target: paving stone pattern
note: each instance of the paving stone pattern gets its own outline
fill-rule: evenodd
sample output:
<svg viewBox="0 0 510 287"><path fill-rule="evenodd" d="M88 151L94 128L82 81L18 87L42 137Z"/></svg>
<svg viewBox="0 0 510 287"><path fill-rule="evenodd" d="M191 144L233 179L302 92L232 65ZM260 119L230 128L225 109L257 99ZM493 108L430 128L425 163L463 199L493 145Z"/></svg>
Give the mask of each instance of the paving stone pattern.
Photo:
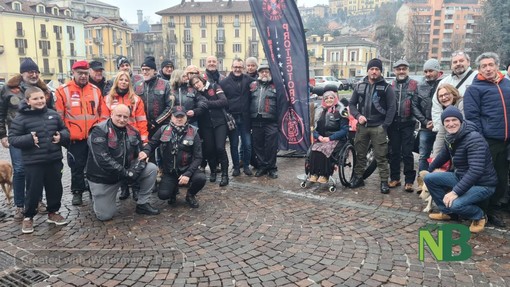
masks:
<svg viewBox="0 0 510 287"><path fill-rule="evenodd" d="M69 169L64 167L64 195L61 213L71 221L67 226L56 227L45 222L46 215L37 215L34 219L35 233L27 235L21 234L21 223L9 218L0 222L0 249L18 259L13 267L0 272L2 276L19 269L31 259L46 257L60 261L37 263L36 267L51 277L35 286L322 286L510 286L510 235L509 230L489 228L481 234L472 236L470 240L474 256L463 262L436 262L428 251L424 262L418 261L418 229L431 222L421 210L425 205L416 194L409 194L394 188L389 195L382 195L378 190L378 177L375 173L367 182L366 187L355 190L345 189L339 185L336 192L328 192L326 186L301 188L295 175L303 172L304 158L278 158L279 178L275 180L243 176L232 178L229 187L220 189L217 183L208 183L198 197L200 208L190 209L184 201L185 190L181 189L176 206L170 206L153 194L151 204L163 210L160 216L142 216L134 214L135 203L131 199L117 202L118 211L113 221L101 222L94 217L89 197L84 195L84 206L76 207L71 205ZM7 206L2 196L2 210L12 212L13 208ZM4 148L0 153L0 158L9 159ZM503 214L506 222L510 226L509 214Z"/></svg>

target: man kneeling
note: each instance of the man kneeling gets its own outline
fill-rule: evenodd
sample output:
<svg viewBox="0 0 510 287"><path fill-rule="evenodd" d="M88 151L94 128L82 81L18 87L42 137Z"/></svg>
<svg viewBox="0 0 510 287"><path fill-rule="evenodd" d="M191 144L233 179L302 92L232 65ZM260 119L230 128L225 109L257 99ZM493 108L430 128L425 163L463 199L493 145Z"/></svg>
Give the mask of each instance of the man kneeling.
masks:
<svg viewBox="0 0 510 287"><path fill-rule="evenodd" d="M464 119L459 109L454 106L450 106L442 112L441 119L446 130L445 144L440 152L428 168L429 172L441 167L451 158L454 168L454 172L434 172L425 176L424 181L434 201L439 208L441 212L429 214L430 218L436 220L449 220L456 217L472 220L470 231L476 233L483 231L487 218L481 208L476 205L494 194L497 183L497 179L488 145L485 140L476 130L476 126L471 122Z"/></svg>
<svg viewBox="0 0 510 287"><path fill-rule="evenodd" d="M146 162L147 155L140 152L143 144L139 132L128 124L130 113L129 107L120 103L111 112L111 118L98 124L92 128L88 138L89 152L86 172L93 200L93 207L97 218L102 221L111 219L116 211L116 204L117 192L125 179L129 182L140 182L140 189L136 207L136 213L141 214L154 215L159 214L159 210L151 206L148 201L156 180L157 168L154 164Z"/></svg>
<svg viewBox="0 0 510 287"><path fill-rule="evenodd" d="M201 142L196 128L187 123L186 109L182 106L174 106L171 111L172 115L170 124L164 126L159 129L144 148L141 154L149 155L153 151L159 146L161 150L163 175L159 187L158 196L160 199L167 200L170 205L176 203L176 196L179 186L189 185L186 197L186 202L193 208L198 208L199 206L195 196L204 186L206 181L205 173L198 169L202 160Z"/></svg>

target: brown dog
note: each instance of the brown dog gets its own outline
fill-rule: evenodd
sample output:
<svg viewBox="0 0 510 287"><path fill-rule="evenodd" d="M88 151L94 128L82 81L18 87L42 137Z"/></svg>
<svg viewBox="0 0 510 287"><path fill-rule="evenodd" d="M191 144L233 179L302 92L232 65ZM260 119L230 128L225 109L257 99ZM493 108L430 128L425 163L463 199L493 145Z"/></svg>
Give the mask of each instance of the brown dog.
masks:
<svg viewBox="0 0 510 287"><path fill-rule="evenodd" d="M13 196L12 193L12 182L13 170L12 166L10 162L4 160L0 160L0 185L2 188L6 196L9 205L11 205Z"/></svg>

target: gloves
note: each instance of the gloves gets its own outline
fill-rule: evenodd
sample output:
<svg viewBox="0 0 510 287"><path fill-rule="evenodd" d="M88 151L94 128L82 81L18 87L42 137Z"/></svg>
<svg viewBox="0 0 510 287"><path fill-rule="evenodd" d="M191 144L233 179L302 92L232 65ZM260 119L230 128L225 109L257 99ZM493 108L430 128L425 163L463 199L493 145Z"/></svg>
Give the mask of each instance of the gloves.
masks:
<svg viewBox="0 0 510 287"><path fill-rule="evenodd" d="M130 166L126 171L125 169L124 177L130 182L134 182L140 175L145 168L147 164L148 163L144 160L141 161L137 159L136 159L132 161L131 160Z"/></svg>
<svg viewBox="0 0 510 287"><path fill-rule="evenodd" d="M204 101L200 101L197 103L197 107L200 108L204 109L208 109L208 106L206 102Z"/></svg>

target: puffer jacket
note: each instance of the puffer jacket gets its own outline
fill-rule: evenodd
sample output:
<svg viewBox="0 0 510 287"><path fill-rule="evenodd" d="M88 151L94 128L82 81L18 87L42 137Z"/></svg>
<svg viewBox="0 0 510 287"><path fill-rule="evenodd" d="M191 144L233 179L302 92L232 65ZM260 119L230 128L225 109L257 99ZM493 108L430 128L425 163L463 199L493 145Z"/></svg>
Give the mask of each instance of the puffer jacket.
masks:
<svg viewBox="0 0 510 287"><path fill-rule="evenodd" d="M19 109L21 102L25 102L25 98L24 93L27 87L27 85L23 82L21 74L17 74L12 77L0 91L0 139L7 136L7 130L10 126ZM43 80L39 79L36 86L44 91L46 98L46 107L53 110L55 109L55 102L54 95ZM16 92L15 87L20 90Z"/></svg>
<svg viewBox="0 0 510 287"><path fill-rule="evenodd" d="M196 127L188 125L182 133L178 133L170 124L160 128L152 138L148 144L144 146L144 153L149 154L159 146L161 150L162 160L162 168L165 173L171 173L175 172L179 175L190 177L197 171L202 159L201 141Z"/></svg>
<svg viewBox="0 0 510 287"><path fill-rule="evenodd" d="M147 81L141 80L135 83L134 88L136 94L142 98L144 104L146 117L149 124L149 132L154 131L168 121L171 114L170 111L173 105L171 88L169 82L155 76Z"/></svg>
<svg viewBox="0 0 510 287"><path fill-rule="evenodd" d="M63 121L57 112L46 107L39 110L31 110L27 103L22 101L18 115L13 120L9 130L9 143L13 146L22 150L23 164L28 165L39 164L62 160L62 146L66 146L69 142L70 138L70 134ZM60 141L56 144L52 142L56 132L60 132ZM34 131L38 139L38 146L35 145L32 134Z"/></svg>
<svg viewBox="0 0 510 287"><path fill-rule="evenodd" d="M370 84L366 76L361 83L357 84L354 90L349 103L349 108L350 112L357 121L361 115L365 116L367 120L366 126L369 127L382 126L386 128L392 123L396 110L396 103L394 91L389 84L388 85L382 76L374 84Z"/></svg>
<svg viewBox="0 0 510 287"><path fill-rule="evenodd" d="M467 89L464 95L464 112L465 118L473 122L484 137L496 140L510 140L510 80L506 79L500 72L500 80L496 83L488 81L479 73L472 83Z"/></svg>
<svg viewBox="0 0 510 287"><path fill-rule="evenodd" d="M137 158L142 148L142 141L139 132L133 127L128 125L123 129L117 127L113 124L111 118L96 125L91 131L87 141L89 147L89 151L86 170L87 178L93 182L107 184L114 184L126 177L127 170L130 166L131 161Z"/></svg>
<svg viewBox="0 0 510 287"><path fill-rule="evenodd" d="M397 108L396 109L396 113L394 118L394 122L407 123L414 123L415 119L413 115L412 102L416 96L418 91L418 82L408 77L404 80L394 80L392 83L392 87L394 90L396 101Z"/></svg>
<svg viewBox="0 0 510 287"><path fill-rule="evenodd" d="M418 84L418 91L416 95L413 99L412 104L413 114L418 121L419 121L421 125L421 129L426 129L427 123L432 120L432 99L434 96L435 91L441 79L430 81L424 81Z"/></svg>
<svg viewBox="0 0 510 287"><path fill-rule="evenodd" d="M173 95L175 99L175 104L173 105L180 106L184 106L187 111L193 110L196 115L197 111L197 104L198 100L196 96L196 92L194 88L190 86L186 83L182 83L177 87L173 89ZM192 117L188 117L188 123L195 123L198 117L194 116Z"/></svg>
<svg viewBox="0 0 510 287"><path fill-rule="evenodd" d="M498 182L491 155L488 145L484 138L478 133L475 124L465 119L455 136L447 135L444 146L441 151L429 166L428 171L430 172L444 165L447 161L451 159L455 169L454 172L459 181L452 189L459 196L463 195L473 186L486 186L495 187Z"/></svg>

